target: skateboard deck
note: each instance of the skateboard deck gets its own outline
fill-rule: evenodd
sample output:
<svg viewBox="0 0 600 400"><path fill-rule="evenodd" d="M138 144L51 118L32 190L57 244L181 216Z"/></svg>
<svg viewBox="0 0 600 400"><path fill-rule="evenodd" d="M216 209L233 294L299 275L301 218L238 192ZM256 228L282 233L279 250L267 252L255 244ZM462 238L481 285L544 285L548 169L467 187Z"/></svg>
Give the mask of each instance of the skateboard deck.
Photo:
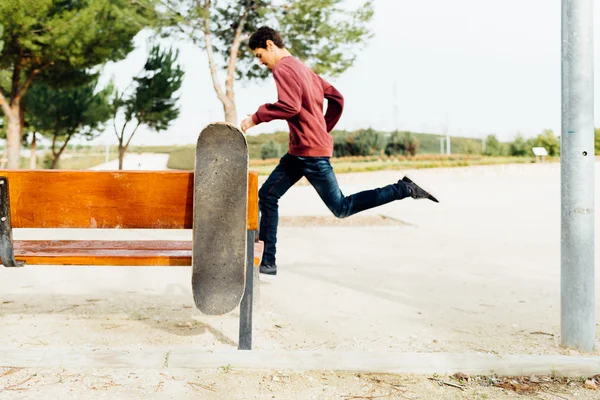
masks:
<svg viewBox="0 0 600 400"><path fill-rule="evenodd" d="M205 127L200 134L197 142L194 179L193 231L192 266L193 266L192 279L193 295L196 306L204 315L220 315L230 312L240 304L245 288L247 225L248 167L248 147L244 134L232 124L224 123L214 123Z"/></svg>

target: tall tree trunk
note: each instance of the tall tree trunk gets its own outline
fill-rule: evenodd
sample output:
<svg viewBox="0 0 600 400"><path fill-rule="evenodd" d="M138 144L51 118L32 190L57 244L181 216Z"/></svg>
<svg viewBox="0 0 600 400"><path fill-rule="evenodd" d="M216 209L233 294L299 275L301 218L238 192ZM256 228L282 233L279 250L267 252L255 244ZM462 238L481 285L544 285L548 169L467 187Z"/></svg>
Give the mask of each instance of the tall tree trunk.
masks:
<svg viewBox="0 0 600 400"><path fill-rule="evenodd" d="M58 151L57 153L56 148L56 142L57 134L56 131L53 137L52 148L51 150L53 155L52 165L51 163L51 169L57 169L59 162L60 157L63 153L64 151L67 147L68 143L71 138L73 134L73 132L69 133L65 138L65 140L63 144Z"/></svg>
<svg viewBox="0 0 600 400"><path fill-rule="evenodd" d="M210 27L210 13L211 1L207 0L204 7L207 12L204 21L204 26L203 33L209 64L209 68L215 91L224 108L225 118L226 122L234 124L238 123L236 106L235 105L235 97L233 89L234 85L234 78L239 48L241 44L241 37L249 12L249 5L241 17L235 32L230 51L230 57L227 69L227 74L224 91L217 75L217 68L213 48Z"/></svg>
<svg viewBox="0 0 600 400"><path fill-rule="evenodd" d="M227 75L225 85L225 94L228 101L223 103L224 105L226 121L235 124L238 122L235 102L234 83L234 77L236 70L239 50L242 42L242 34L250 9L250 4L242 16L241 16L236 29L230 50L229 60L227 68Z"/></svg>
<svg viewBox="0 0 600 400"><path fill-rule="evenodd" d="M119 151L119 159L118 168L119 170L123 170L123 162L126 149L123 144L123 140L119 140L118 153Z"/></svg>
<svg viewBox="0 0 600 400"><path fill-rule="evenodd" d="M123 170L123 164L124 156L130 144L132 139L141 124L139 121L129 137L126 143L123 145L124 137L124 131L125 127L123 127L122 135L119 139L119 170Z"/></svg>
<svg viewBox="0 0 600 400"><path fill-rule="evenodd" d="M60 154L55 154L50 168L53 169L57 169L60 156Z"/></svg>
<svg viewBox="0 0 600 400"><path fill-rule="evenodd" d="M37 160L36 151L37 146L36 141L36 132L32 132L33 137L32 135L31 151L29 168L32 169L36 169Z"/></svg>
<svg viewBox="0 0 600 400"><path fill-rule="evenodd" d="M22 72L21 60L17 60L13 67L12 81L10 97L10 103L0 89L0 107L4 113L7 121L7 160L8 158L7 168L12 169L16 169L20 168L20 155L22 136L23 115L24 111L21 107L21 100L36 76L44 67L40 69L35 69L23 85L21 85L21 70Z"/></svg>
<svg viewBox="0 0 600 400"><path fill-rule="evenodd" d="M7 139L6 137L8 163L7 167L10 169L20 169L20 154L22 137L21 136L22 132L21 121L22 123L21 108L21 92L20 88L21 78L21 61L20 59L15 62L13 66L10 99L10 112L6 115L7 119Z"/></svg>
<svg viewBox="0 0 600 400"><path fill-rule="evenodd" d="M237 112L235 103L233 100L223 103L223 104L225 115L225 121L233 124L237 124Z"/></svg>
<svg viewBox="0 0 600 400"><path fill-rule="evenodd" d="M10 113L6 114L7 124L7 142L6 140L7 148L7 169L19 169L20 167L21 134L21 129L20 106L18 100L10 106Z"/></svg>

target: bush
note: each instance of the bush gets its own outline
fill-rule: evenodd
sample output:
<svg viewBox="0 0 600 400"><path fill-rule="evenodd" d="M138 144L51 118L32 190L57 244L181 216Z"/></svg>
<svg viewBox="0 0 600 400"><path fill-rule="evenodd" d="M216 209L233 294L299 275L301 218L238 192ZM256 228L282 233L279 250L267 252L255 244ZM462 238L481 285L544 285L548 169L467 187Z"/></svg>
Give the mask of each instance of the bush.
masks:
<svg viewBox="0 0 600 400"><path fill-rule="evenodd" d="M394 155L408 155L413 156L416 154L420 144L418 139L413 135L409 132L400 132L396 131L391 134L390 139L385 148L385 152L387 156Z"/></svg>
<svg viewBox="0 0 600 400"><path fill-rule="evenodd" d="M406 155L416 156L415 155L419 147L419 142L417 138L413 136L410 132L406 132L403 139L404 141L404 147Z"/></svg>
<svg viewBox="0 0 600 400"><path fill-rule="evenodd" d="M370 128L365 130L360 130L352 133L344 132L337 132L333 135L334 141L334 157L358 156L381 155L387 144L386 138L384 134Z"/></svg>
<svg viewBox="0 0 600 400"><path fill-rule="evenodd" d="M267 133L256 135L246 135L246 137L249 149L249 157L252 159L261 159L262 146L269 141L273 141L279 144L281 149L286 149L288 145L289 141L289 133L281 131L282 132L278 132L267 134Z"/></svg>
<svg viewBox="0 0 600 400"><path fill-rule="evenodd" d="M333 154L334 157L341 157L352 156L352 139L350 138L351 134L347 132L333 133L333 147L334 145Z"/></svg>
<svg viewBox="0 0 600 400"><path fill-rule="evenodd" d="M358 131L353 141L353 155L374 155L381 154L384 149L385 149L387 141L383 133L374 130L370 128L369 129L363 130Z"/></svg>
<svg viewBox="0 0 600 400"><path fill-rule="evenodd" d="M560 155L560 143L558 139L554 135L553 130L545 129L542 134L538 135L535 141L535 147L542 147L546 148L549 156L556 156Z"/></svg>
<svg viewBox="0 0 600 400"><path fill-rule="evenodd" d="M531 150L531 148L528 149L528 143L526 142L521 134L517 134L514 141L510 144L510 148L509 152L511 156L526 156Z"/></svg>
<svg viewBox="0 0 600 400"><path fill-rule="evenodd" d="M459 154L476 155L481 154L482 151L481 146L482 148L481 143L477 144L476 142L472 141L465 141L461 146L457 146L457 149L452 149L452 152L455 153Z"/></svg>
<svg viewBox="0 0 600 400"><path fill-rule="evenodd" d="M280 156L281 152L280 145L276 142L274 140L270 140L262 145L261 148L261 159L265 160L266 159L270 159L277 158Z"/></svg>
<svg viewBox="0 0 600 400"><path fill-rule="evenodd" d="M485 142L485 146L484 155L491 156L502 156L504 153L504 149L503 145L499 142L495 135L488 135Z"/></svg>

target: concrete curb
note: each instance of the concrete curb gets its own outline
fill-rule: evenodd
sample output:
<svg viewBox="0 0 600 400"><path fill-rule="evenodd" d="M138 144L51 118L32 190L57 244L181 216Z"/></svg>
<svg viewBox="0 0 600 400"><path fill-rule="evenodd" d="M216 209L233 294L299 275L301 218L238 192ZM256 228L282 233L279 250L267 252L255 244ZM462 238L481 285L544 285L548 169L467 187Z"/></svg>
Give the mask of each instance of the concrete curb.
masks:
<svg viewBox="0 0 600 400"><path fill-rule="evenodd" d="M0 367L48 368L60 367L69 368L131 368L154 369L176 368L197 369L209 369L229 366L234 369L257 369L350 371L425 375L438 374L442 375L460 372L475 375L485 375L496 374L500 376L541 375L558 374L564 376L590 376L600 373L600 356L524 355L507 355L503 356L480 353L363 353L320 351L239 351L235 350L210 352L191 348L157 349L122 348L108 349L69 348L31 349L0 348Z"/></svg>

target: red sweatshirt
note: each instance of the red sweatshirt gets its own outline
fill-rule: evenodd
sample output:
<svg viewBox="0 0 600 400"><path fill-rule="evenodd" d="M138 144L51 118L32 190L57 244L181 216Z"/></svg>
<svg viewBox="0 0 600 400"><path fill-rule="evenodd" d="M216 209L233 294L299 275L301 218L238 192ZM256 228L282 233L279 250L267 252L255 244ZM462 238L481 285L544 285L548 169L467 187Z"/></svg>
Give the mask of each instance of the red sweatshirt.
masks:
<svg viewBox="0 0 600 400"><path fill-rule="evenodd" d="M331 157L333 150L333 140L330 133L340 118L343 110L343 96L330 84L317 75L309 68L296 58L291 56L286 56L276 63L272 70L278 93L278 99L276 103L262 105L252 117L255 124L271 121L277 119L284 119L288 121L290 135L288 154L297 156L318 157ZM323 105L324 99L328 99L328 107L325 115L323 115Z"/></svg>

